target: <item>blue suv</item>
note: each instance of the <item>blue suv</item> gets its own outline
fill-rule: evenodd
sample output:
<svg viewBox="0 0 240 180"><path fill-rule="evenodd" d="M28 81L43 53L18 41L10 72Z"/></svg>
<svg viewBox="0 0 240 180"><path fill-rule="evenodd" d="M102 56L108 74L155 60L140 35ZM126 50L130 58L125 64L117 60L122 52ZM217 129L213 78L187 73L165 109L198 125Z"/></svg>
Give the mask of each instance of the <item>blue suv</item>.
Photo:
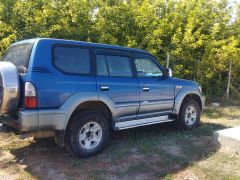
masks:
<svg viewBox="0 0 240 180"><path fill-rule="evenodd" d="M0 63L0 122L18 130L23 138L31 136L36 138L55 137L56 143L61 146L65 146L67 150L80 157L85 157L93 155L101 151L107 145L110 129L121 130L141 126L173 121L179 129L191 129L197 126L200 120L200 115L204 105L204 99L201 88L196 82L173 78L171 70L162 66L153 55L143 50L110 45L65 40L40 38L20 41L11 45Z"/></svg>

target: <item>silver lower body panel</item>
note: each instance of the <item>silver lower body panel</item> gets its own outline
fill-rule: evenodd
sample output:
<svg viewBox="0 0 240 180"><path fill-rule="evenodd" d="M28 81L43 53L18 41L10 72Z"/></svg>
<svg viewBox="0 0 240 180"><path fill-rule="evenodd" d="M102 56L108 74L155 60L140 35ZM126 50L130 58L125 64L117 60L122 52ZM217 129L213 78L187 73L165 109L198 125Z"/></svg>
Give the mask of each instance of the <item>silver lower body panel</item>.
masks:
<svg viewBox="0 0 240 180"><path fill-rule="evenodd" d="M174 121L175 120L171 118L170 119L168 115L163 115L165 116L161 116L148 118L133 120L121 122L116 122L115 124L115 128L119 130L121 130L131 128L142 126L150 125L155 124L161 123Z"/></svg>
<svg viewBox="0 0 240 180"><path fill-rule="evenodd" d="M60 110L27 110L23 111L19 111L18 115L14 116L9 115L5 114L4 115L0 115L0 122L18 130L20 132L28 132L42 130L64 130L65 122L65 116L66 116L65 112L64 112Z"/></svg>

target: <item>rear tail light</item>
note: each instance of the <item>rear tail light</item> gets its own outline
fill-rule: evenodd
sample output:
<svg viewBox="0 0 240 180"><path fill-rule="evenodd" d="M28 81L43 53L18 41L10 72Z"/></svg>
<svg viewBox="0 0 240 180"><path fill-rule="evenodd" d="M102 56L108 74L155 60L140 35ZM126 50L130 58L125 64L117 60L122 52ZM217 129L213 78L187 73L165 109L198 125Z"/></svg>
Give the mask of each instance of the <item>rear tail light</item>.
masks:
<svg viewBox="0 0 240 180"><path fill-rule="evenodd" d="M25 107L28 108L37 108L37 100L36 89L34 85L30 82L26 82L25 85Z"/></svg>

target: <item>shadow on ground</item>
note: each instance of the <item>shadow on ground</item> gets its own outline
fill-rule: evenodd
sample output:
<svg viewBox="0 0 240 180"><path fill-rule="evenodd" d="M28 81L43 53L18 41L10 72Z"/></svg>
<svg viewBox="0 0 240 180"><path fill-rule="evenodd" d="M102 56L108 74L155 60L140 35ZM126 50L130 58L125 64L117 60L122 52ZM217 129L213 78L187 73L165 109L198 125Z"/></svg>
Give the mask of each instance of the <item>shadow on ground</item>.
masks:
<svg viewBox="0 0 240 180"><path fill-rule="evenodd" d="M212 135L213 131L226 128L219 124L203 123L196 129L192 131L177 131L169 124L161 124L153 126L149 126L127 130L112 133L112 137L108 146L103 152L96 156L86 159L80 159L71 156L63 149L56 146L53 139L46 139L36 142L32 140L26 145L13 146L9 148L10 152L16 157L17 162L26 166L25 170L35 177L43 179L67 179L69 178L78 179L149 179L162 178L169 174L173 174L186 168L194 163L204 159L210 156L219 149L212 144ZM17 140L20 144L24 142L23 140Z"/></svg>

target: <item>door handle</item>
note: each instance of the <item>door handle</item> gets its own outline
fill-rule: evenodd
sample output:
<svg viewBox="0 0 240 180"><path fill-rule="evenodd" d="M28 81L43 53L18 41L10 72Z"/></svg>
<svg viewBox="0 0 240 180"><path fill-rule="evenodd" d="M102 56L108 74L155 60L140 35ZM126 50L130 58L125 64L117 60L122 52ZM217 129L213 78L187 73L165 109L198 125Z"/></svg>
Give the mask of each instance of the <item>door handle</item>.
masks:
<svg viewBox="0 0 240 180"><path fill-rule="evenodd" d="M151 90L147 87L143 87L142 90L144 91L148 91Z"/></svg>
<svg viewBox="0 0 240 180"><path fill-rule="evenodd" d="M102 86L99 88L103 91L108 91L109 89L109 87L107 86Z"/></svg>

